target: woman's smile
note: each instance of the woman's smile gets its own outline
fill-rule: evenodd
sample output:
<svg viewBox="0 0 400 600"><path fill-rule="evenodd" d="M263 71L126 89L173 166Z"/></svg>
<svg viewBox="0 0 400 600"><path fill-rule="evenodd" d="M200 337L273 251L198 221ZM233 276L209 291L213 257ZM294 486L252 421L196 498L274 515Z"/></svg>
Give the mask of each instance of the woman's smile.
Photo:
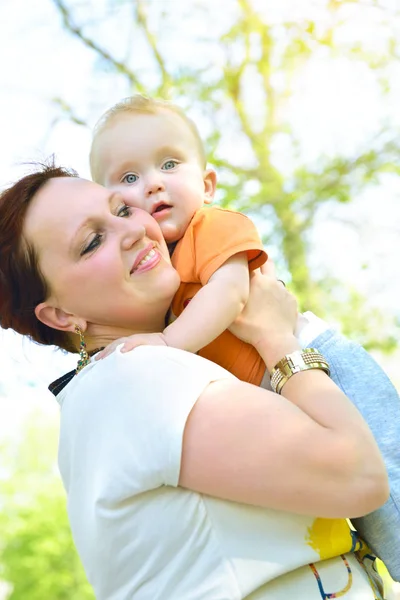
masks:
<svg viewBox="0 0 400 600"><path fill-rule="evenodd" d="M162 257L159 251L155 247L153 243L150 243L146 248L139 253L135 261L131 271L131 275L146 272L154 268L160 261Z"/></svg>

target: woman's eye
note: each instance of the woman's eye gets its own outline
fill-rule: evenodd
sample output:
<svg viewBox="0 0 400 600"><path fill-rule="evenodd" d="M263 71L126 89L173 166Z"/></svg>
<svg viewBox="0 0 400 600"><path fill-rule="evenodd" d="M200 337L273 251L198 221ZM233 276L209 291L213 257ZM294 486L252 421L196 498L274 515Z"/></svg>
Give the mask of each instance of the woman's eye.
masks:
<svg viewBox="0 0 400 600"><path fill-rule="evenodd" d="M92 239L82 250L79 256L83 256L95 250L101 243L101 241L102 235L98 234L96 234Z"/></svg>
<svg viewBox="0 0 400 600"><path fill-rule="evenodd" d="M170 170L176 167L178 163L174 160L169 160L164 163L162 168L165 170Z"/></svg>
<svg viewBox="0 0 400 600"><path fill-rule="evenodd" d="M129 217L132 213L132 208L126 205L122 205L118 210L117 212L117 216L120 217Z"/></svg>
<svg viewBox="0 0 400 600"><path fill-rule="evenodd" d="M128 173L122 178L122 182L124 183L131 184L135 183L138 179L138 177L136 174L132 173Z"/></svg>

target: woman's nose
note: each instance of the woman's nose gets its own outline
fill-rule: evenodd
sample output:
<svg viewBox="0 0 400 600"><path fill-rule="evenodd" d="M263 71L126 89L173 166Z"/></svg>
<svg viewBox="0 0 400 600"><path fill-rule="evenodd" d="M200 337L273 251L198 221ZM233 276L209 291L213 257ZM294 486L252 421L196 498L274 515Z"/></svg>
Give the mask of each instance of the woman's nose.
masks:
<svg viewBox="0 0 400 600"><path fill-rule="evenodd" d="M126 223L128 226L122 234L121 246L122 244L123 249L128 250L136 243L143 239L146 234L146 229L144 225L140 222L134 223L134 221L126 219Z"/></svg>

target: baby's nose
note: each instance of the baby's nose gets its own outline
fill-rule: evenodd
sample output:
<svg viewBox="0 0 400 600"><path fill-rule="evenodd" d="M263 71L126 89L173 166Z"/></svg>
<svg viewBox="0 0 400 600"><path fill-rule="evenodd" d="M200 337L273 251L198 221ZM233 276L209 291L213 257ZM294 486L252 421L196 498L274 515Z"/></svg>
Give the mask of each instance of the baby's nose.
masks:
<svg viewBox="0 0 400 600"><path fill-rule="evenodd" d="M165 189L162 178L161 177L159 173L152 173L152 174L148 176L146 184L146 191L148 196L164 191Z"/></svg>
<svg viewBox="0 0 400 600"><path fill-rule="evenodd" d="M148 195L150 195L163 191L164 188L162 184L158 183L160 184L155 184L151 186L149 186L148 191Z"/></svg>

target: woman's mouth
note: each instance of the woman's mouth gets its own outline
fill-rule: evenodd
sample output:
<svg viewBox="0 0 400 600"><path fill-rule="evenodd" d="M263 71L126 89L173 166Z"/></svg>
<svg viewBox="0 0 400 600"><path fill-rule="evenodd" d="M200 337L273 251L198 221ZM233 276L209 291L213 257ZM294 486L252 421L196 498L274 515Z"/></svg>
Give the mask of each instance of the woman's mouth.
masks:
<svg viewBox="0 0 400 600"><path fill-rule="evenodd" d="M137 258L131 271L131 275L133 274L142 273L152 269L160 262L161 256L159 252L152 246L144 256L142 251L139 255ZM143 257L141 258L140 254L142 255Z"/></svg>

